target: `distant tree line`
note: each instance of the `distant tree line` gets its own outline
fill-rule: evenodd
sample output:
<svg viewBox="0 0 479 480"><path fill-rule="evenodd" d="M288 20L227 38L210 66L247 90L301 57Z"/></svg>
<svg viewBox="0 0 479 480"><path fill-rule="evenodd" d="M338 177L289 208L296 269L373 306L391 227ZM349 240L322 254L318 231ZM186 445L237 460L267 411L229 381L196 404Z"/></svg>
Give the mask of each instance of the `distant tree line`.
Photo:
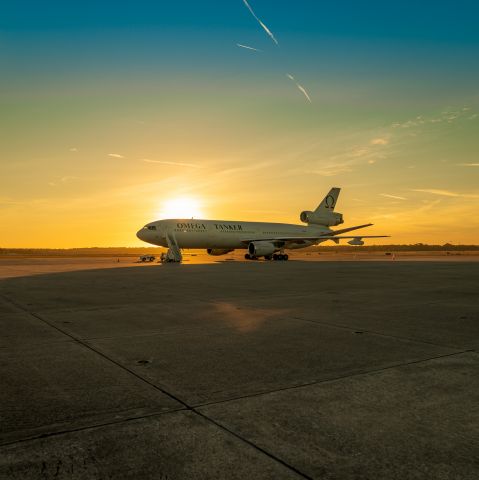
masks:
<svg viewBox="0 0 479 480"><path fill-rule="evenodd" d="M157 248L152 246L150 247L98 247L76 248L58 249L36 248L0 248L0 255L24 255L47 256L120 256L135 256L150 253Z"/></svg>
<svg viewBox="0 0 479 480"><path fill-rule="evenodd" d="M336 251L346 252L351 251L374 251L385 252L392 251L390 252L399 251L474 251L479 250L479 245L455 245L448 243L441 245L434 245L419 243L414 244L401 244L379 245L349 246L351 245L323 245L316 247L311 247L318 251L323 251L327 252Z"/></svg>

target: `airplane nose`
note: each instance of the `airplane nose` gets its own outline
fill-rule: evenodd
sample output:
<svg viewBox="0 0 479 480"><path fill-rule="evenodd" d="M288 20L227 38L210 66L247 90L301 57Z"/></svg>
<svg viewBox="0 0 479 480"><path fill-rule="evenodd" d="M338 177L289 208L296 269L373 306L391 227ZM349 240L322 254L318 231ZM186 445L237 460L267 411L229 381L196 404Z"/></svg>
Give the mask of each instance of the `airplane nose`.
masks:
<svg viewBox="0 0 479 480"><path fill-rule="evenodd" d="M138 238L143 241L144 241L143 228L139 230L136 234L137 238Z"/></svg>

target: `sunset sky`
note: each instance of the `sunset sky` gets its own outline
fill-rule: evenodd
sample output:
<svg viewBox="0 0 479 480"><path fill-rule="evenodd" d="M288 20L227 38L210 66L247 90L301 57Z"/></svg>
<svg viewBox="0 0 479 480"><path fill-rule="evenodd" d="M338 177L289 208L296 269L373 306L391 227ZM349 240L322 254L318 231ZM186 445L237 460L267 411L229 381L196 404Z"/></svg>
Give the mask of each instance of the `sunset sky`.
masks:
<svg viewBox="0 0 479 480"><path fill-rule="evenodd" d="M298 222L301 210L314 209L331 186L343 187L337 208L345 216L345 226L373 222L368 234L389 234L393 237L368 243L479 243L479 1L388 1L250 0L256 19L242 0L202 1L62 1L3 2L0 17L0 247L141 246L134 233L145 223L171 215L187 206L185 214L221 219Z"/></svg>

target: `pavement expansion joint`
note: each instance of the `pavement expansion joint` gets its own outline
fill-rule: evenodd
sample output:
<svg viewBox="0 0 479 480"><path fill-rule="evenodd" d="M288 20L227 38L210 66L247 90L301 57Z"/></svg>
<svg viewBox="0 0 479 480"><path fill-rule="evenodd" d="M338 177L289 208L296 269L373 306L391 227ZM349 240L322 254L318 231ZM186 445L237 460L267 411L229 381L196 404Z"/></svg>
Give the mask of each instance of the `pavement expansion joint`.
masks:
<svg viewBox="0 0 479 480"><path fill-rule="evenodd" d="M341 325L328 322L312 320L295 316L294 315L293 319L301 321L329 327L334 328L350 331L356 334L368 334L405 341L416 343L420 343L459 351L458 347L456 346L433 342L404 336L389 334L384 333L372 330L364 330L352 327L345 325Z"/></svg>
<svg viewBox="0 0 479 480"><path fill-rule="evenodd" d="M192 408L192 411L201 417L206 420L240 440L273 460L279 463L290 470L304 478L310 480L314 480L313 478L302 472L279 457L275 455L242 436L218 422L209 417L203 413L196 410Z"/></svg>
<svg viewBox="0 0 479 480"><path fill-rule="evenodd" d="M402 367L424 363L435 360L459 355L471 352L475 354L478 353L474 350L468 350L464 350L422 359L392 365L375 369L349 374L327 379L309 382L263 391L216 401L202 403L194 405L193 409L214 405L227 403L233 401L272 394L279 392L297 389L310 386L324 384L361 376L371 375Z"/></svg>
<svg viewBox="0 0 479 480"><path fill-rule="evenodd" d="M183 411L190 410L192 409L181 408L176 409L163 412L154 412L143 415L124 418L114 421L98 423L75 428L61 430L49 432L45 432L37 435L32 435L24 438L1 443L0 444L0 448L11 445L19 444L46 438L64 435L66 434L100 428L113 425L117 425L132 421L159 416L174 414Z"/></svg>
<svg viewBox="0 0 479 480"><path fill-rule="evenodd" d="M120 368L140 380L146 383L157 390L161 392L182 405L184 408L191 409L191 407L184 401L151 382L135 372L109 357L102 352L94 348L85 341L67 332L43 318L41 315L30 311L19 304L11 301L13 305L41 321L65 335L84 347L100 356L104 359Z"/></svg>
<svg viewBox="0 0 479 480"><path fill-rule="evenodd" d="M174 400L183 405L183 409L178 409L173 411L160 413L163 415L174 413L183 410L188 410L199 416L253 448L305 479L309 480L313 480L311 477L300 471L280 458L276 456L210 418L174 395L159 387L126 367L115 361L103 353L95 349L87 343L45 320L41 315L30 311L26 308L8 299L13 305L69 337L76 342L96 353L108 361L125 370L132 375L160 391ZM40 435L3 444L0 446L5 446L13 444L35 440L64 434L126 422L133 420L150 417L157 415L159 413L155 413L137 417L130 417L119 421L93 425L75 429L65 430L58 432L44 433ZM138 360L139 365L146 365L148 360Z"/></svg>

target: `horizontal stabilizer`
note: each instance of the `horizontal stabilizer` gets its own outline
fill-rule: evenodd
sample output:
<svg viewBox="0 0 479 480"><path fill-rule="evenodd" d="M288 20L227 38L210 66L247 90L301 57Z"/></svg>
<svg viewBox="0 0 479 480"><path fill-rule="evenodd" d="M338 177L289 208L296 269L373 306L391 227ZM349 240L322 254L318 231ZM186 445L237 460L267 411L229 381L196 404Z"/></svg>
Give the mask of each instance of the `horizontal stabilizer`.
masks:
<svg viewBox="0 0 479 480"><path fill-rule="evenodd" d="M355 230L360 229L374 225L372 223L368 223L363 225L351 227L339 230L336 230L332 232L328 232L327 234L324 235L335 235L349 232Z"/></svg>

